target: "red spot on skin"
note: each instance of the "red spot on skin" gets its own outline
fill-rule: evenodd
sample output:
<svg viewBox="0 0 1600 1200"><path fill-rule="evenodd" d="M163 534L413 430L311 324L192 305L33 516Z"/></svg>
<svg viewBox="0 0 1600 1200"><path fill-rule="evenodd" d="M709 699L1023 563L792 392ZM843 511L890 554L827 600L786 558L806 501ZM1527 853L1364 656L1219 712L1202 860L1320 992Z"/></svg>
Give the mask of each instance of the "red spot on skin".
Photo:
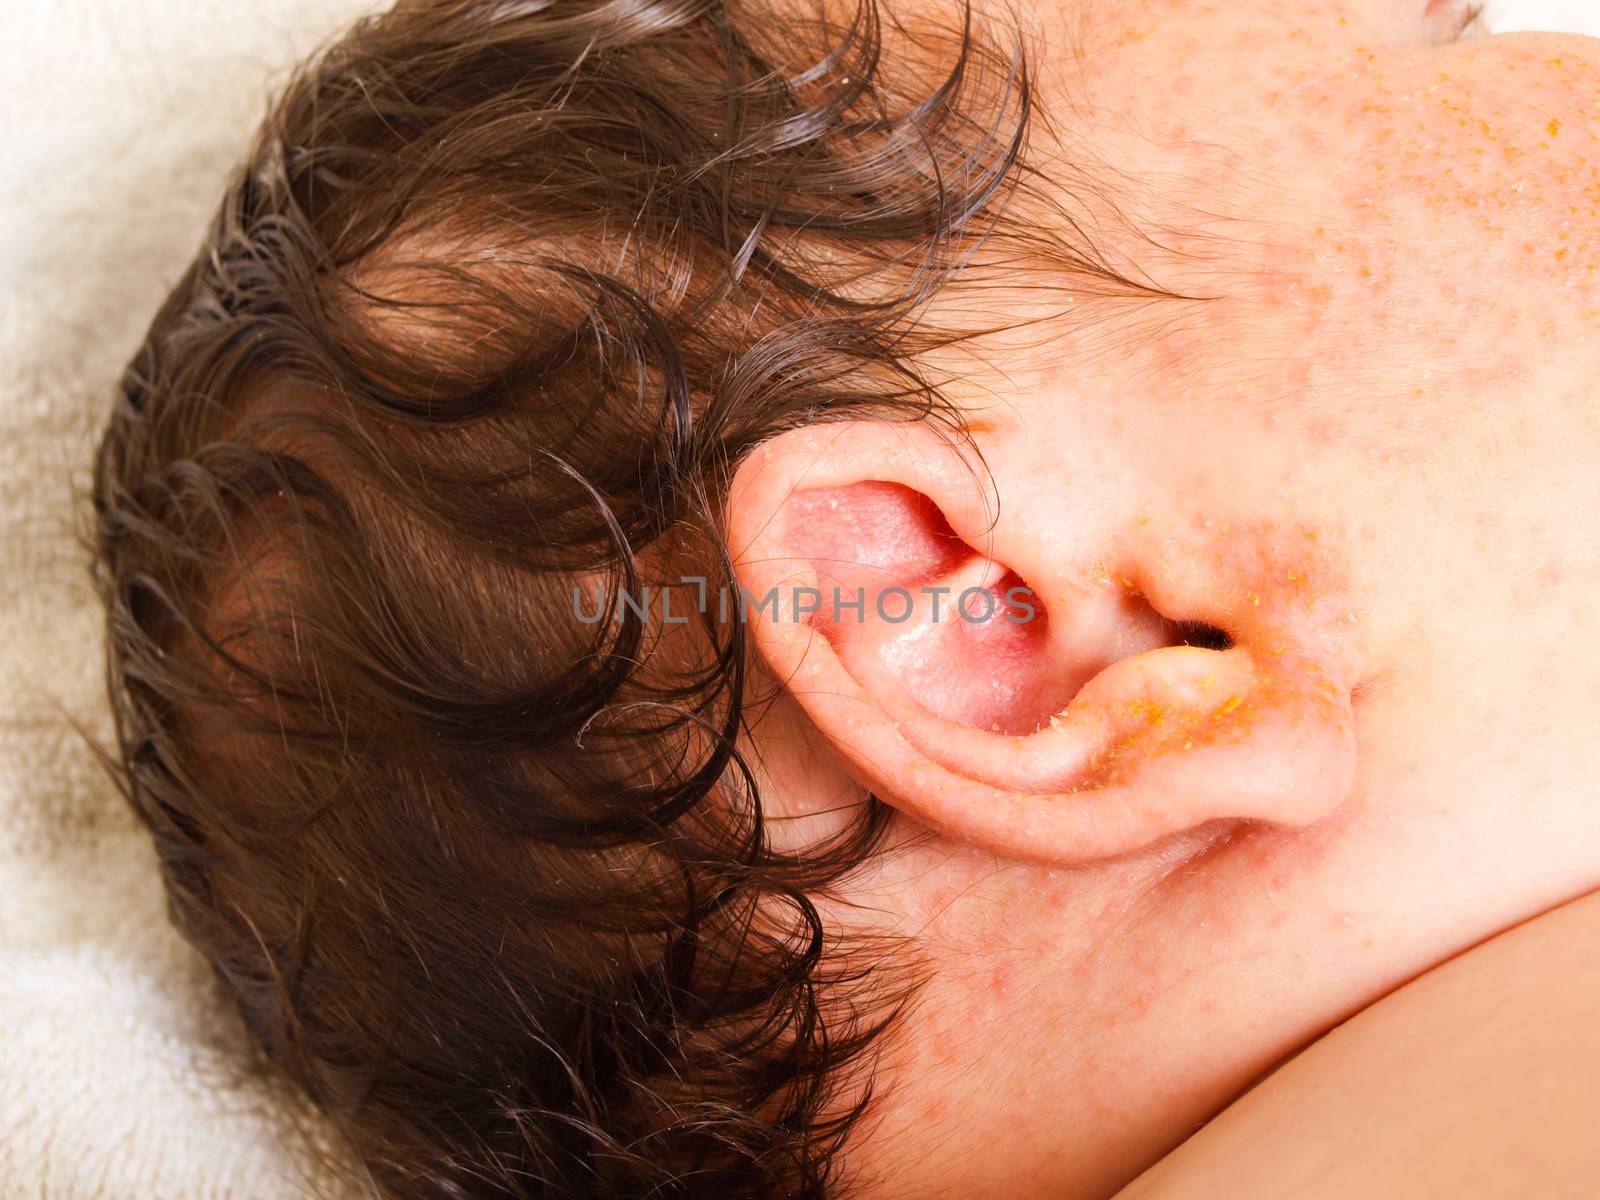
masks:
<svg viewBox="0 0 1600 1200"><path fill-rule="evenodd" d="M948 1032L942 1031L933 1038L931 1046L931 1054L935 1061L944 1064L956 1063L961 1057L962 1049L959 1039Z"/></svg>
<svg viewBox="0 0 1600 1200"><path fill-rule="evenodd" d="M1015 970L1010 964L1002 963L994 968L991 974L989 990L992 998L996 1000L1003 1000L1008 998L1013 994L1015 983Z"/></svg>

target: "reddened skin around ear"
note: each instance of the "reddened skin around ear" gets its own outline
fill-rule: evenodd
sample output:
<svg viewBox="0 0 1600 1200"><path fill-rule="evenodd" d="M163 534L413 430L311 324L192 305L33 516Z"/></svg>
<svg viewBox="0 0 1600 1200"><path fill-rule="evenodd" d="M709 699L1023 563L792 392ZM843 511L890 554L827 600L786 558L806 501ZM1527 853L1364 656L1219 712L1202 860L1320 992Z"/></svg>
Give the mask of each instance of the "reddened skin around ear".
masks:
<svg viewBox="0 0 1600 1200"><path fill-rule="evenodd" d="M860 783L922 824L962 842L1018 859L1073 863L1130 853L1169 835L1227 817L1301 826L1338 808L1352 785L1356 756L1349 690L1338 660L1293 608L1267 603L1227 573L1260 558L1197 552L1188 569L1171 569L1172 544L1145 522L1105 528L1105 553L1096 563L1055 561L1049 527L1071 514L998 510L995 488L974 455L925 425L861 422L794 430L761 446L740 466L729 499L729 540L755 648ZM1220 648L1181 644L1184 622L1205 622L1228 632Z"/></svg>

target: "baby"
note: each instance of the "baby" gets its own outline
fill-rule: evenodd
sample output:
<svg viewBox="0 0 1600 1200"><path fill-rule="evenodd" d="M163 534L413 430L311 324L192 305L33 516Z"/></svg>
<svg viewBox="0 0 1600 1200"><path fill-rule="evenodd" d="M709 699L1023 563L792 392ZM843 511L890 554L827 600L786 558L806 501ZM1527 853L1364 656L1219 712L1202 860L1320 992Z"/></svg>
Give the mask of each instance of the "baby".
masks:
<svg viewBox="0 0 1600 1200"><path fill-rule="evenodd" d="M1472 38L1468 7L1439 1L1055 0L1017 12L934 1L415 0L359 25L291 82L127 373L98 457L94 501L124 788L156 839L175 922L216 967L262 1046L329 1115L386 1197L1097 1197L1128 1183L1290 1054L1458 952L1600 885L1595 669L1600 668L1600 406L1600 55L1580 37Z"/></svg>

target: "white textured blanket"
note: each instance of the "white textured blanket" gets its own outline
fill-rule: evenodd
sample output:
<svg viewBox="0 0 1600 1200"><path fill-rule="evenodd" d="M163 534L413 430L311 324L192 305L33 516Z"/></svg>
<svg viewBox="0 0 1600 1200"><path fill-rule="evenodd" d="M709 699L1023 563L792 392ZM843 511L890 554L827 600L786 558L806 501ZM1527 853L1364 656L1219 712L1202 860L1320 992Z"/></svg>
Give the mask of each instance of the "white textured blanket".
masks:
<svg viewBox="0 0 1600 1200"><path fill-rule="evenodd" d="M0 4L0 1198L66 1200L273 1200L313 1192L296 1137L295 1102L240 1068L242 1034L204 968L167 927L151 851L72 726L105 737L98 619L75 534L87 461L111 386L159 300L195 247L228 168L287 66L372 0L3 0ZM1504 0L1491 15L1495 28L1542 27L1600 32L1600 0Z"/></svg>

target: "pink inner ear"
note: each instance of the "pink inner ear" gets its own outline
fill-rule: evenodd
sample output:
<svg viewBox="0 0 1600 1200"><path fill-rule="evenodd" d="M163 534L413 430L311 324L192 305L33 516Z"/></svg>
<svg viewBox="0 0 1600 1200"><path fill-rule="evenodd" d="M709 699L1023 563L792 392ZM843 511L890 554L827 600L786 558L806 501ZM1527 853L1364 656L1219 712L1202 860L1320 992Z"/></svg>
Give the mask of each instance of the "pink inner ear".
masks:
<svg viewBox="0 0 1600 1200"><path fill-rule="evenodd" d="M786 505L789 543L840 584L871 589L898 585L913 588L952 572L973 555L972 549L955 534L932 499L897 483L866 481L840 487L808 489L796 493Z"/></svg>
<svg viewBox="0 0 1600 1200"><path fill-rule="evenodd" d="M846 670L867 690L886 688L940 717L981 729L1031 733L1064 707L1084 678L1051 662L1048 624L1042 597L1027 595L1032 614L1009 603L1006 596L1027 583L999 564L988 561L952 530L936 503L916 490L888 482L867 481L839 487L810 489L795 493L785 507L785 541L814 565L824 600L810 622L829 639ZM971 620L961 618L955 607L960 593L974 586L985 588L994 602L968 596ZM913 602L908 618L906 596L884 593L897 588L909 593ZM938 600L923 589L950 587ZM847 604L834 608L834 590L838 589ZM860 595L865 611L848 607Z"/></svg>

